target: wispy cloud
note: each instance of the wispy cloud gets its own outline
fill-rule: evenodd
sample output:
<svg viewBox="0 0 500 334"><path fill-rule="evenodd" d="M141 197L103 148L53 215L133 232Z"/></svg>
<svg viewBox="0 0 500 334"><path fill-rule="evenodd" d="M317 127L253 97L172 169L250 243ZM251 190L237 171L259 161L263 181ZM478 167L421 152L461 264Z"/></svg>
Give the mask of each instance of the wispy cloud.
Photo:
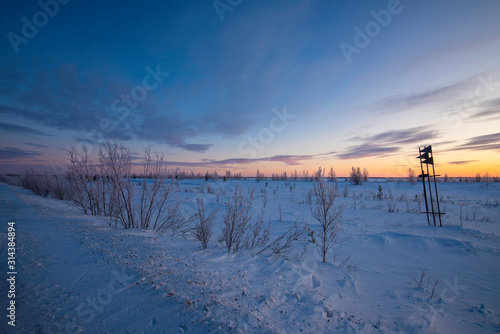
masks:
<svg viewBox="0 0 500 334"><path fill-rule="evenodd" d="M495 133L493 134L485 135L473 137L468 139L464 144L457 146L450 150L471 150L475 151L486 150L493 150L497 151L500 150L500 133Z"/></svg>
<svg viewBox="0 0 500 334"><path fill-rule="evenodd" d="M478 110L474 113L469 116L468 119L483 121L498 119L500 118L500 98L495 98L483 101L479 104L477 108Z"/></svg>
<svg viewBox="0 0 500 334"><path fill-rule="evenodd" d="M414 107L431 103L446 101L446 100L451 101L455 100L459 92L463 91L467 84L463 81L445 86L438 87L419 92L403 95L397 95L388 97L373 103L368 106L370 110L385 114L398 113Z"/></svg>
<svg viewBox="0 0 500 334"><path fill-rule="evenodd" d="M17 159L28 158L42 155L39 152L35 151L25 150L17 148L9 147L5 147L4 149L0 149L0 160L12 160Z"/></svg>
<svg viewBox="0 0 500 334"><path fill-rule="evenodd" d="M485 99L484 108L491 107L493 105L487 105L491 87L484 87L486 80L494 74L494 81L500 73L500 68L493 68L493 69L473 75L461 80L449 84L431 88L418 92L390 96L375 102L367 106L371 111L376 111L385 114L397 113L415 107L430 104L449 103L450 108L465 97L467 99ZM498 107L498 101L495 101L495 107Z"/></svg>
<svg viewBox="0 0 500 334"><path fill-rule="evenodd" d="M231 165L244 165L256 163L261 162L280 162L291 166L296 165L300 165L302 162L314 159L325 154L320 154L318 155L277 155L269 157L249 159L237 158L232 158L220 160L204 159L198 162L190 162L168 161L167 164L176 166L193 167L225 167Z"/></svg>
<svg viewBox="0 0 500 334"><path fill-rule="evenodd" d="M382 157L399 152L404 145L418 143L424 143L439 137L439 132L425 127L417 127L403 130L392 130L379 133L374 135L356 136L349 139L352 142L360 142L360 144L347 147L345 151L338 153L337 156L342 159L348 159L372 157Z"/></svg>
<svg viewBox="0 0 500 334"><path fill-rule="evenodd" d="M400 151L400 148L395 146L389 147L380 146L369 144L364 144L366 145L352 146L350 147L343 153L338 154L337 156L342 159L350 159L372 157L382 157Z"/></svg>
<svg viewBox="0 0 500 334"><path fill-rule="evenodd" d="M479 161L477 160L465 160L461 161L454 161L448 162L448 164L453 165L463 165L468 164Z"/></svg>
<svg viewBox="0 0 500 334"><path fill-rule="evenodd" d="M208 150L211 146L214 146L211 144L180 144L176 146L184 149L188 151L197 152L204 152Z"/></svg>
<svg viewBox="0 0 500 334"><path fill-rule="evenodd" d="M49 146L41 144L28 142L23 142L23 144L35 147L42 148L49 148Z"/></svg>
<svg viewBox="0 0 500 334"><path fill-rule="evenodd" d="M22 134L33 135L46 136L50 136L44 132L27 127L15 124L7 123L0 123L0 130L4 132L18 133Z"/></svg>

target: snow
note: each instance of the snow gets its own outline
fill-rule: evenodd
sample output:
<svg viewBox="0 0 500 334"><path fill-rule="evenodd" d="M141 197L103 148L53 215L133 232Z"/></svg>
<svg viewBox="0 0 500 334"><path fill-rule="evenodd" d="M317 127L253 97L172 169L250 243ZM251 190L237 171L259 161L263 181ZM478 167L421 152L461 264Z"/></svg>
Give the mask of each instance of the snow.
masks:
<svg viewBox="0 0 500 334"><path fill-rule="evenodd" d="M477 333L500 332L500 185L495 183L438 183L438 189L442 198L443 228L428 226L425 215L416 212L419 204L413 199L422 191L422 185L376 179L356 187L342 180L337 183L341 196L337 201L348 205L342 216L342 243L333 248L325 264L312 243L297 244L288 257L277 257L248 250L229 254L217 240L221 226L215 226L215 236L205 251L191 235L165 233L109 227L103 218L86 216L66 202L36 196L21 188L0 184L1 232L1 273L6 276L7 221L16 221L17 261L16 303L18 307L15 328L9 326L4 318L0 327L10 333L204 333L208 332L265 333L354 333ZM256 181L239 180L239 184L248 192L254 187L255 197L252 209L255 219L265 205L264 219L272 224L271 239L280 234L297 219L314 230L319 228L311 217L309 201L312 182ZM206 182L202 180L184 180L179 182L179 194L187 216L195 211L194 190L205 189L205 202L212 208L223 204L237 181ZM419 288L411 275L418 279L425 267L427 273ZM385 198L379 200L376 196L380 184ZM388 212L389 201L396 205L396 212ZM2 278L2 291L7 291L6 280ZM341 197L347 184L349 197ZM6 298L2 297L2 310L7 308ZM434 283L439 277L434 294L430 299ZM349 265L339 266L349 256ZM222 210L218 215L218 223L222 221ZM207 182L212 191L207 194Z"/></svg>

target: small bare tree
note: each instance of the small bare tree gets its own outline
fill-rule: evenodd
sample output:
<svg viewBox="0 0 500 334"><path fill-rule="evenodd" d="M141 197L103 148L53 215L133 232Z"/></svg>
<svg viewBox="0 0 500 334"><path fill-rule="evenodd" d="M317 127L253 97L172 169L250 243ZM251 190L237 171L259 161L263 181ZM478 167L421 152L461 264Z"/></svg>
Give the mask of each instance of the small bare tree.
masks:
<svg viewBox="0 0 500 334"><path fill-rule="evenodd" d="M408 180L410 183L411 184L415 184L416 182L416 175L415 171L411 168L409 168L408 173Z"/></svg>
<svg viewBox="0 0 500 334"><path fill-rule="evenodd" d="M311 207L312 215L320 224L320 230L316 239L316 245L318 246L323 262L326 262L326 257L328 252L338 241L338 235L340 228L340 217L346 206L340 204L336 206L335 201L339 195L335 185L317 179L314 184L315 201L313 206Z"/></svg>
<svg viewBox="0 0 500 334"><path fill-rule="evenodd" d="M195 236L197 240L202 244L203 249L207 249L209 242L212 236L213 229L213 225L219 207L214 208L207 216L206 213L206 207L203 200L203 194L195 194L197 203L197 211L194 216L195 226Z"/></svg>
<svg viewBox="0 0 500 334"><path fill-rule="evenodd" d="M67 172L68 178L72 192L72 200L75 204L83 209L84 213L94 215L99 214L97 207L99 202L96 191L93 187L93 180L97 173L95 167L89 159L88 154L88 148L84 145L82 148L82 154L78 154L77 150L73 147L69 148L67 155L68 170Z"/></svg>
<svg viewBox="0 0 500 334"><path fill-rule="evenodd" d="M107 177L109 180L109 184L106 189L109 193L110 215L115 222L120 222L124 228L134 228L139 227L138 220L135 211L135 204L134 200L135 190L135 186L132 180L131 169L131 165L132 155L130 150L115 140L112 142L108 140L99 151L99 158Z"/></svg>
<svg viewBox="0 0 500 334"><path fill-rule="evenodd" d="M254 224L249 224L248 231L245 244L248 248L252 250L257 247L264 247L269 240L270 229L271 227L270 221L266 228L264 222L264 208L262 208L261 213Z"/></svg>
<svg viewBox="0 0 500 334"><path fill-rule="evenodd" d="M173 181L173 176L163 164L164 154L157 153L153 156L151 152L150 144L144 149L145 155L145 160L143 170L145 179L140 189L139 210L140 228L147 229L151 226L155 230L161 232L169 228L176 230L185 223L180 210L181 203L176 196L177 190Z"/></svg>
<svg viewBox="0 0 500 334"><path fill-rule="evenodd" d="M332 183L333 182L337 180L337 178L336 174L333 168L332 166L329 172L329 179Z"/></svg>
<svg viewBox="0 0 500 334"><path fill-rule="evenodd" d="M243 190L238 184L232 196L229 196L228 200L225 206L226 207L226 211L223 217L224 224L222 228L222 235L220 240L225 246L228 252L235 252L245 246L245 242L247 230L247 226L252 217L251 211L251 207L253 203L253 197L254 193L253 188L248 198L243 192Z"/></svg>
<svg viewBox="0 0 500 334"><path fill-rule="evenodd" d="M349 177L351 182L357 185L361 185L363 182L363 176L360 167L355 168L354 166L353 166Z"/></svg>

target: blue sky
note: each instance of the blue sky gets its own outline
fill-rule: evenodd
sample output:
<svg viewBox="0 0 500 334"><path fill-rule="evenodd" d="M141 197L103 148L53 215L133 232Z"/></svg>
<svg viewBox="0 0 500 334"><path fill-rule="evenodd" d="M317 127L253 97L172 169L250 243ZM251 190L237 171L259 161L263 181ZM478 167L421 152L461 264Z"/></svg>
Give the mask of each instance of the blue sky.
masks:
<svg viewBox="0 0 500 334"><path fill-rule="evenodd" d="M345 175L352 166L366 166L373 175L388 176L400 175L418 162L414 157L419 146L433 144L443 173L470 175L476 172L498 174L500 170L500 30L498 1L274 1L149 1L112 3L44 0L2 4L0 70L0 172L19 171L26 166L50 166L54 163L64 163L66 148L86 144L95 153L104 138L117 138L139 155L148 141L156 151L163 151L171 167L199 171L228 169L252 176L258 168L265 173L335 167L338 175Z"/></svg>

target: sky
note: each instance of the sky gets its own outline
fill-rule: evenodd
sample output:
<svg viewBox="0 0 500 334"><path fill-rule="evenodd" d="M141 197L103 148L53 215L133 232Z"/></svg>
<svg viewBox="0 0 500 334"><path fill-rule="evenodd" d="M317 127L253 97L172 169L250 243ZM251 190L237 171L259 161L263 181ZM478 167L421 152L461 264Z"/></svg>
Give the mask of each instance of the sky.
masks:
<svg viewBox="0 0 500 334"><path fill-rule="evenodd" d="M500 173L500 2L496 0L470 1L391 0L387 1L289 1L227 0L119 1L40 0L2 3L0 26L0 173L19 173L29 167L53 170L65 163L67 148L87 146L93 158L107 138L118 140L131 149L138 164L146 145L150 144L153 151L163 152L169 167L193 172L217 171L222 174L227 170L253 177L258 169L269 177L272 173L314 171L333 168L338 176L347 176L352 166L366 167L372 177L406 176L409 168L419 170L418 149L432 144L437 173L451 176L496 175Z"/></svg>

